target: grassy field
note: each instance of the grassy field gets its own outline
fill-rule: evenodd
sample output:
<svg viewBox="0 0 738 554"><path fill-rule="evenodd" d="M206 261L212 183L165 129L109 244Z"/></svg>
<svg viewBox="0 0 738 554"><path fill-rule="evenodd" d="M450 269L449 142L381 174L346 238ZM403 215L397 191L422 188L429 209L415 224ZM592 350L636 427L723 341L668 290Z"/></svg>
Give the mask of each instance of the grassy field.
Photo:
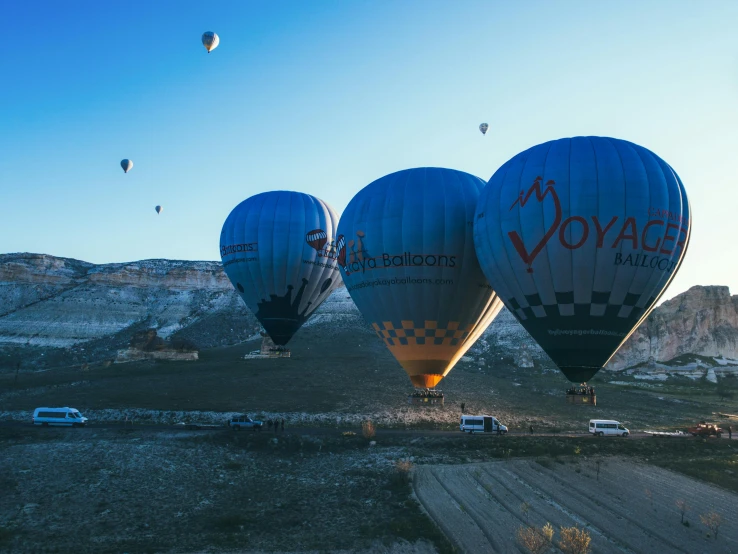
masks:
<svg viewBox="0 0 738 554"><path fill-rule="evenodd" d="M257 341L202 352L199 362L138 362L81 368L0 374L0 401L5 411L29 410L42 405L70 405L82 410L127 409L267 413L299 413L360 414L371 418L382 412L402 412L411 425L452 428L465 401L468 413L493 413L514 430L525 430L531 423L538 430L585 430L588 418L616 418L632 429L680 429L703 419L727 423L728 419L718 414L738 414L738 394L720 396L720 387L703 379L671 378L666 381L644 381L619 373L601 371L590 384L597 389L598 407L566 405L563 392L570 385L557 370L537 365L530 369L518 368L504 351L486 355L486 365L460 362L440 385L446 394L446 407L439 409L409 407L405 397L412 389L408 378L380 341L370 332L340 333L341 343L334 343L319 326L304 328L291 343L293 358L243 360L241 356L258 347Z"/></svg>

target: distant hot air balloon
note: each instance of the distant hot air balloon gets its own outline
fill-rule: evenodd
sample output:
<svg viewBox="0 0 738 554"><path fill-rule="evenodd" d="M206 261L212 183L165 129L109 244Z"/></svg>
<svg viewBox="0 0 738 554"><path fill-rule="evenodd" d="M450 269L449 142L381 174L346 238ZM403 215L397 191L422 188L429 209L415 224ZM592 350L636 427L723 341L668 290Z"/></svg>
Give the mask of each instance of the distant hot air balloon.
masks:
<svg viewBox="0 0 738 554"><path fill-rule="evenodd" d="M127 159L123 159L120 163L121 166L124 171L124 173L127 173L133 167L133 163L132 161Z"/></svg>
<svg viewBox="0 0 738 554"><path fill-rule="evenodd" d="M219 38L217 34L213 32L205 32L202 36L202 42L206 49L208 53L215 49L219 44Z"/></svg>
<svg viewBox="0 0 738 554"><path fill-rule="evenodd" d="M405 370L416 387L433 387L450 371L486 328L502 307L479 267L473 245L472 222L477 200L484 183L481 179L459 171L439 168L419 168L400 171L378 179L357 193L349 203L340 220L336 245L341 270L347 289L361 313Z"/></svg>
<svg viewBox="0 0 738 554"><path fill-rule="evenodd" d="M163 209L160 205L157 205L155 208L157 214L160 214Z"/></svg>
<svg viewBox="0 0 738 554"><path fill-rule="evenodd" d="M273 191L251 196L234 208L223 225L220 240L220 252L225 272L247 305L255 315L276 345L284 346L300 327L341 282L336 260L335 244L332 239L335 235L338 218L334 211L323 201L310 195L297 192Z"/></svg>
<svg viewBox="0 0 738 554"><path fill-rule="evenodd" d="M602 368L654 306L678 270L688 247L691 212L684 186L672 168L652 152L635 144L618 139L599 137L578 137L551 141L531 148L510 159L493 175L480 197L474 224L475 247L485 274L508 308L571 382L586 382Z"/></svg>
<svg viewBox="0 0 738 554"><path fill-rule="evenodd" d="M486 135L487 129L488 131L489 125L486 123L482 123L479 125L479 129L483 135Z"/></svg>

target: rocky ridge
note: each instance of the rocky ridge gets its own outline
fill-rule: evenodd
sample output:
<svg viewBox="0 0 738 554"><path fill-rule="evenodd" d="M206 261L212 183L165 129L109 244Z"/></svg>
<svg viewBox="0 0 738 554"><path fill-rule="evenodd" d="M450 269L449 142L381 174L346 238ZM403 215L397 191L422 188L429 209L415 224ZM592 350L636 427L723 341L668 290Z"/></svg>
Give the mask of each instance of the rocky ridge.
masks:
<svg viewBox="0 0 738 554"><path fill-rule="evenodd" d="M239 343L258 336L260 326L234 290L218 262L154 260L99 265L41 254L0 254L0 369L11 367L22 357L24 364L39 367L52 367L112 359L118 350L126 348L133 334L152 327L161 338L185 340L202 349ZM606 369L619 370L639 366L652 368L692 354L719 360L712 365L731 365L738 357L738 296L731 296L728 287L697 286L658 307L631 337L611 361ZM533 363L550 364L549 360L509 312L504 309L465 358L483 365L498 356L512 356L520 367L530 367ZM338 322L341 330L366 329L366 324L343 286L335 291L306 325L319 327L330 325L334 334Z"/></svg>

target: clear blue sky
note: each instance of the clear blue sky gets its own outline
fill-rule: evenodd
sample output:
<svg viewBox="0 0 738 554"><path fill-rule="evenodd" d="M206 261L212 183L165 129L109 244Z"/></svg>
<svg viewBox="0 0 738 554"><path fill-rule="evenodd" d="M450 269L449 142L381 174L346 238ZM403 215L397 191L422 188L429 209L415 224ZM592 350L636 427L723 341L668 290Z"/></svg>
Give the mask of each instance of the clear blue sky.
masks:
<svg viewBox="0 0 738 554"><path fill-rule="evenodd" d="M38 252L102 263L154 258L217 260L220 228L231 209L245 197L273 188L305 191L325 199L340 213L357 190L387 173L416 166L442 166L466 171L487 180L501 164L521 150L550 139L579 135L604 135L627 139L653 150L675 168L685 182L694 213L692 242L685 262L667 297L696 284L724 284L738 294L738 268L736 243L738 184L734 161L738 159L738 1L514 2L476 1L204 2L144 1L6 2L0 8L6 39L0 58L0 252ZM199 39L207 29L219 33L221 45L208 56ZM136 166L125 176L118 164L122 158L131 158ZM491 125L485 138L476 129L482 120ZM157 203L165 208L159 217L153 209Z"/></svg>

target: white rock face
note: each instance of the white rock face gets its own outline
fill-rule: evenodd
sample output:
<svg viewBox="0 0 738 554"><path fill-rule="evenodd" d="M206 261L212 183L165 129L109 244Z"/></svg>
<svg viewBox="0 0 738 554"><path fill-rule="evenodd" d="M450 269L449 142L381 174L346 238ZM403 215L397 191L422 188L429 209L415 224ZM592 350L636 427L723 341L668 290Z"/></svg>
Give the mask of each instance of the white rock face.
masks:
<svg viewBox="0 0 738 554"><path fill-rule="evenodd" d="M696 286L664 303L652 312L648 319L638 328L609 363L606 369L623 369L648 361L651 355L656 362L666 362L686 354L698 354L703 356L735 359L738 358L738 296L731 296L728 287L718 286Z"/></svg>

